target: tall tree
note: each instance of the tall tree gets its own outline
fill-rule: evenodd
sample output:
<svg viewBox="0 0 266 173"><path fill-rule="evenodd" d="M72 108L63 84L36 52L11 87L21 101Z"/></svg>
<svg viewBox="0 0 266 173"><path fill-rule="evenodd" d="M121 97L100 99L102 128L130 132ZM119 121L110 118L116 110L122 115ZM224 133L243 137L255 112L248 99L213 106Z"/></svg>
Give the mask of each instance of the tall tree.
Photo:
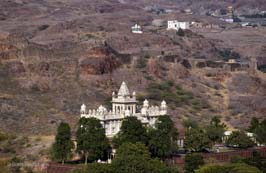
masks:
<svg viewBox="0 0 266 173"><path fill-rule="evenodd" d="M149 138L148 145L150 151L153 157L158 157L163 159L170 155L173 151L177 150L177 146L178 132L174 125L174 123L168 115L164 115L166 116L160 116L156 122L155 127L154 129L150 129L148 133Z"/></svg>
<svg viewBox="0 0 266 173"><path fill-rule="evenodd" d="M223 135L224 137L225 127L226 127L225 124L221 123L221 122L220 118L215 116L216 117L213 117L210 123L211 124L206 127L206 132L209 139L215 144L217 142L221 142L222 140Z"/></svg>
<svg viewBox="0 0 266 173"><path fill-rule="evenodd" d="M105 135L105 130L102 126L99 120L95 118L81 118L79 122L79 126L77 132L77 151L84 155L85 159L85 164L87 164L88 160L93 161L100 159L104 159L107 157L108 151L110 147L107 137Z"/></svg>
<svg viewBox="0 0 266 173"><path fill-rule="evenodd" d="M184 145L186 149L193 151L200 151L204 149L212 147L211 146L211 142L203 128L190 128L186 130L185 135L185 140L186 138Z"/></svg>
<svg viewBox="0 0 266 173"><path fill-rule="evenodd" d="M146 144L147 142L147 134L146 130L142 124L140 120L139 120L135 117L128 117L123 120L123 121L119 132L115 138L114 136L113 142L115 147L117 148L122 144L128 142L134 143L139 142L143 142L141 143Z"/></svg>
<svg viewBox="0 0 266 173"><path fill-rule="evenodd" d="M71 150L72 150L74 146L72 141L71 140L71 132L69 124L62 122L61 122L57 130L57 134L55 138L55 142L52 147L52 158L55 160L62 162L63 165L65 161L66 160L71 156Z"/></svg>
<svg viewBox="0 0 266 173"><path fill-rule="evenodd" d="M266 144L266 118L260 123L259 124L259 125L255 128L253 132L254 132L256 139L260 144Z"/></svg>
<svg viewBox="0 0 266 173"><path fill-rule="evenodd" d="M185 165L184 170L185 168L185 173L194 173L196 169L197 169L201 166L204 165L204 160L202 155L197 153L198 154L194 153L192 154L187 154L185 157Z"/></svg>
<svg viewBox="0 0 266 173"><path fill-rule="evenodd" d="M226 142L226 145L229 146L236 147L244 149L254 146L254 142L250 139L244 131L234 131L228 138Z"/></svg>
<svg viewBox="0 0 266 173"><path fill-rule="evenodd" d="M253 133L258 126L259 126L259 120L255 117L254 116L251 120L250 125L248 130Z"/></svg>

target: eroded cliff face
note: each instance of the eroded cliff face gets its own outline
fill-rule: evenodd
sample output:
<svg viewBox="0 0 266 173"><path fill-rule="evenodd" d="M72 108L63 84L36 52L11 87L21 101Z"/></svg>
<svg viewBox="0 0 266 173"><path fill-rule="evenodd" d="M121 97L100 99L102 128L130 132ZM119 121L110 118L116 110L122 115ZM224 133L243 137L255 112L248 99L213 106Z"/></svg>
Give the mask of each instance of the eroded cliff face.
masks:
<svg viewBox="0 0 266 173"><path fill-rule="evenodd" d="M94 47L96 48L92 48L85 57L80 59L79 61L80 73L82 75L98 75L102 74L111 73L121 65L121 63L118 56L119 56L118 53L112 53L110 49L112 48L104 47Z"/></svg>

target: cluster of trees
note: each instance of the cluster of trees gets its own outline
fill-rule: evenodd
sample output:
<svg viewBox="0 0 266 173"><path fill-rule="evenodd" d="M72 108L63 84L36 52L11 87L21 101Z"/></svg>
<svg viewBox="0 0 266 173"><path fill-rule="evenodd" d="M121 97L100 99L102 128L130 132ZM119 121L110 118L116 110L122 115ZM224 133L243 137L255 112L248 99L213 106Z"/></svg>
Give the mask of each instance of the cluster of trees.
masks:
<svg viewBox="0 0 266 173"><path fill-rule="evenodd" d="M253 140L247 135L246 131L241 130L233 131L231 135L224 139L224 133L227 127L221 121L219 117L213 117L209 125L201 127L195 122L190 120L184 121L184 125L186 129L185 138L186 136L185 144L185 148L189 150L198 152L208 148L212 148L212 146L218 143L224 142L229 147L234 147L244 149L255 146L254 140ZM262 144L266 144L266 119L260 122L259 122L257 118L253 118L250 126L247 131L254 133L254 138L258 143Z"/></svg>
<svg viewBox="0 0 266 173"><path fill-rule="evenodd" d="M98 119L94 118L81 118L78 125L78 129L76 134L77 148L76 150L82 157L86 165L89 163L89 166L86 166L81 170L76 170L80 173L86 172L101 173L118 173L122 172L135 173L139 172L152 173L170 173L178 171L175 168L166 166L164 160L172 155L178 148L177 144L178 132L169 116L160 116L155 124L155 128L147 127L142 124L136 117L127 117L123 122L119 133L113 139L111 143L105 135L105 131ZM219 117L213 117L208 126L200 126L194 121L188 120L183 122L186 129L185 136L185 148L190 151L195 152L200 152L207 148L211 148L214 144L221 143L224 137L226 126L221 121ZM185 173L203 173L214 170L219 173L219 170L224 170L224 172L233 172L240 173L242 169L252 170L249 173L258 173L254 167L261 169L265 168L265 158L257 155L237 163L222 166L216 165L210 165L202 166L205 164L202 156L197 153L186 154L185 161ZM58 130L52 149L52 159L63 163L70 158L73 151L73 143L71 140L70 126L66 123L60 123ZM244 148L251 147L255 143L242 131L234 131L225 142L229 146ZM266 119L260 122L254 117L248 130L254 133L258 142L265 143ZM113 146L117 150L116 155L111 164L105 164L91 163L100 160L107 160Z"/></svg>
<svg viewBox="0 0 266 173"><path fill-rule="evenodd" d="M168 115L159 117L155 124L155 128L146 127L135 117L128 117L123 120L119 133L113 139L111 144L105 135L105 131L98 119L94 118L81 118L79 122L76 136L77 146L77 151L83 159L85 164L99 160L107 160L108 156L112 150L111 145L117 150L116 155L112 162L111 166L106 164L102 165L93 163L89 168L90 169L108 170L107 172L114 170L122 172L135 173L143 171L148 173L151 172L167 172L171 173L173 169L170 167L166 167L165 163L161 161L170 156L173 152L177 150L177 142L178 132L169 116ZM55 140L55 142L52 147L52 158L55 160L63 163L70 158L73 151L73 144L71 140L71 134L69 125L66 123L61 123L58 128L58 131ZM85 172L88 172L87 167Z"/></svg>
<svg viewBox="0 0 266 173"><path fill-rule="evenodd" d="M259 121L256 117L252 118L249 129L247 130L250 131L252 133L254 133L255 137L258 143L259 142L261 144L266 144L266 118L260 122Z"/></svg>
<svg viewBox="0 0 266 173"><path fill-rule="evenodd" d="M200 169L195 169L195 173L266 173L266 157L261 156L257 151L254 151L252 156L248 158L236 158L232 159L231 163L227 164L208 164L200 167L199 165L198 168Z"/></svg>
<svg viewBox="0 0 266 173"><path fill-rule="evenodd" d="M222 138L223 139L226 126L221 121L219 117L213 117L208 126L201 127L194 121L188 120L184 122L184 125L186 129L185 136L186 140L185 141L185 148L191 151L195 151L198 152L203 150L207 148L211 148L214 144L222 142Z"/></svg>
<svg viewBox="0 0 266 173"><path fill-rule="evenodd" d="M170 118L170 117L166 115L164 116L160 116L156 122L155 124L155 128L148 128L144 127L140 121L135 117L129 117L124 120L121 127L120 131L117 136L113 139L113 143L115 147L115 148L119 148L123 143L127 143L129 142L133 143L140 142L147 146L152 157L157 157L163 159L169 157L172 153L178 149L177 144L178 132L174 125L174 123Z"/></svg>
<svg viewBox="0 0 266 173"><path fill-rule="evenodd" d="M185 168L185 173L266 173L266 157L262 156L256 151L254 151L252 156L248 158L242 158L238 157L231 159L231 163L225 164L205 164L204 160L201 154L199 153L195 153L187 154L185 157L185 165L184 170Z"/></svg>
<svg viewBox="0 0 266 173"><path fill-rule="evenodd" d="M90 163L90 164L82 169L78 170L76 170L76 173L141 173L139 172L146 173L176 173L177 169L174 167L167 166L164 162L156 158L152 158L149 151L148 147L143 144L144 143L138 142L136 143L123 143L118 149L116 155L111 164Z"/></svg>

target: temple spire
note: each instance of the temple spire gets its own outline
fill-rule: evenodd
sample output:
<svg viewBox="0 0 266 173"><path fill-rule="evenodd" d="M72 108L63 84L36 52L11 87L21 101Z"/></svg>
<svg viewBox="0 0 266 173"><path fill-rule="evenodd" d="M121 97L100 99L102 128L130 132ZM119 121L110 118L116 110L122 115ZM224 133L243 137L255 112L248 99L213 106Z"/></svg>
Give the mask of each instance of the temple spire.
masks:
<svg viewBox="0 0 266 173"><path fill-rule="evenodd" d="M130 96L129 90L125 82L123 81L118 92L118 96Z"/></svg>

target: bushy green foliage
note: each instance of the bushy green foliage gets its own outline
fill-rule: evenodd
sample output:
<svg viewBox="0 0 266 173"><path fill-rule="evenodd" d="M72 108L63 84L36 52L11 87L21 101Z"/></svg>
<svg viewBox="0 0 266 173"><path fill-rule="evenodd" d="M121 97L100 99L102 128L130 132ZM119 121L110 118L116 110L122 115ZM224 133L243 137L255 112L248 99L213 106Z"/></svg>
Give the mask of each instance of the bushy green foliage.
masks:
<svg viewBox="0 0 266 173"><path fill-rule="evenodd" d="M215 116L216 117L213 117L210 123L211 124L206 127L206 132L208 137L213 143L220 142L221 142L224 135L225 129L225 124L221 123L221 122L220 118Z"/></svg>
<svg viewBox="0 0 266 173"><path fill-rule="evenodd" d="M0 142L8 139L8 135L1 131L0 132Z"/></svg>
<svg viewBox="0 0 266 173"><path fill-rule="evenodd" d="M236 147L244 149L251 147L255 145L253 141L248 137L244 131L233 131L231 135L228 138L226 142L226 144L227 146Z"/></svg>
<svg viewBox="0 0 266 173"><path fill-rule="evenodd" d="M195 121L191 119L187 119L182 122L183 125L186 129L191 128L198 128L199 126L197 122L198 121Z"/></svg>
<svg viewBox="0 0 266 173"><path fill-rule="evenodd" d="M140 69L142 69L146 67L147 65L148 60L150 57L150 55L146 55L143 57L139 57L137 61L136 67Z"/></svg>
<svg viewBox="0 0 266 173"><path fill-rule="evenodd" d="M147 99L159 101L163 98L166 102L173 106L177 106L190 105L199 111L199 110L203 109L210 108L210 106L207 102L203 100L197 99L193 96L193 93L185 90L180 86L175 84L171 81L165 81L167 82L157 83L152 83L148 86L147 90L148 94L146 96Z"/></svg>
<svg viewBox="0 0 266 173"><path fill-rule="evenodd" d="M240 59L241 57L239 53L235 52L230 49L224 49L219 52L220 54L223 58L223 60L228 61L230 59Z"/></svg>
<svg viewBox="0 0 266 173"><path fill-rule="evenodd" d="M196 169L197 169L201 166L204 165L204 160L201 154L198 154L194 153L192 154L187 154L185 157L185 165L184 170L185 168L185 173L194 173Z"/></svg>
<svg viewBox="0 0 266 173"><path fill-rule="evenodd" d="M204 149L212 147L211 146L211 142L207 135L207 134L203 128L197 127L199 128L190 128L186 129L185 135L185 139L186 139L184 143L185 148L191 151L200 151Z"/></svg>
<svg viewBox="0 0 266 173"><path fill-rule="evenodd" d="M155 127L155 129L150 129L148 133L149 138L148 142L148 146L150 151L152 155L152 157L158 157L163 159L169 156L174 152L172 151L176 151L178 147L176 143L178 136L178 132L173 122L168 115L164 115L166 116L160 116L156 122Z"/></svg>
<svg viewBox="0 0 266 173"><path fill-rule="evenodd" d="M195 171L195 173L263 173L255 167L245 164L228 164L226 165L206 165L202 167Z"/></svg>
<svg viewBox="0 0 266 173"><path fill-rule="evenodd" d="M252 125L256 127L254 129L253 132L255 135L257 141L261 144L266 144L266 118L258 124L256 125ZM254 121L253 123L255 123Z"/></svg>
<svg viewBox="0 0 266 173"><path fill-rule="evenodd" d="M131 143L142 142L143 144L147 144L147 134L146 130L142 124L140 120L139 120L135 117L128 117L123 120L119 133L114 137L113 142L114 146L117 148L124 143L131 142Z"/></svg>
<svg viewBox="0 0 266 173"><path fill-rule="evenodd" d="M259 65L258 67L258 71L259 70L263 72L266 73L266 64L262 64L264 65Z"/></svg>
<svg viewBox="0 0 266 173"><path fill-rule="evenodd" d="M55 142L52 147L52 159L58 161L62 162L62 163L66 162L64 161L69 158L71 154L71 151L74 145L73 144L71 140L71 134L70 127L67 123L61 122L57 130L57 134L55 138Z"/></svg>
<svg viewBox="0 0 266 173"><path fill-rule="evenodd" d="M114 169L116 173L174 173L177 171L169 166L166 166L163 162L156 159L155 160L151 159L150 154L147 147L144 144L140 143L132 144L134 143L123 143L119 148L117 152L117 154L112 163L113 171Z"/></svg>
<svg viewBox="0 0 266 173"><path fill-rule="evenodd" d="M88 164L87 166L80 170L76 170L75 173L178 173L177 168L169 166L168 166L163 162L158 159L152 159L149 152L147 147L144 144L140 143L123 143L119 148L117 151L116 156L113 160L111 164L102 164L96 163Z"/></svg>
<svg viewBox="0 0 266 173"><path fill-rule="evenodd" d="M259 126L259 120L255 117L254 116L251 120L250 125L248 131L254 133L255 129Z"/></svg>
<svg viewBox="0 0 266 173"><path fill-rule="evenodd" d="M183 37L185 36L185 33L183 29L179 28L177 32L176 33L178 36Z"/></svg>
<svg viewBox="0 0 266 173"><path fill-rule="evenodd" d="M95 118L81 118L79 122L77 133L77 151L84 155L85 159L85 164L87 164L88 160L90 161L94 161L100 159L106 159L108 151L110 147L107 137L105 135L105 130L102 126L99 120Z"/></svg>

